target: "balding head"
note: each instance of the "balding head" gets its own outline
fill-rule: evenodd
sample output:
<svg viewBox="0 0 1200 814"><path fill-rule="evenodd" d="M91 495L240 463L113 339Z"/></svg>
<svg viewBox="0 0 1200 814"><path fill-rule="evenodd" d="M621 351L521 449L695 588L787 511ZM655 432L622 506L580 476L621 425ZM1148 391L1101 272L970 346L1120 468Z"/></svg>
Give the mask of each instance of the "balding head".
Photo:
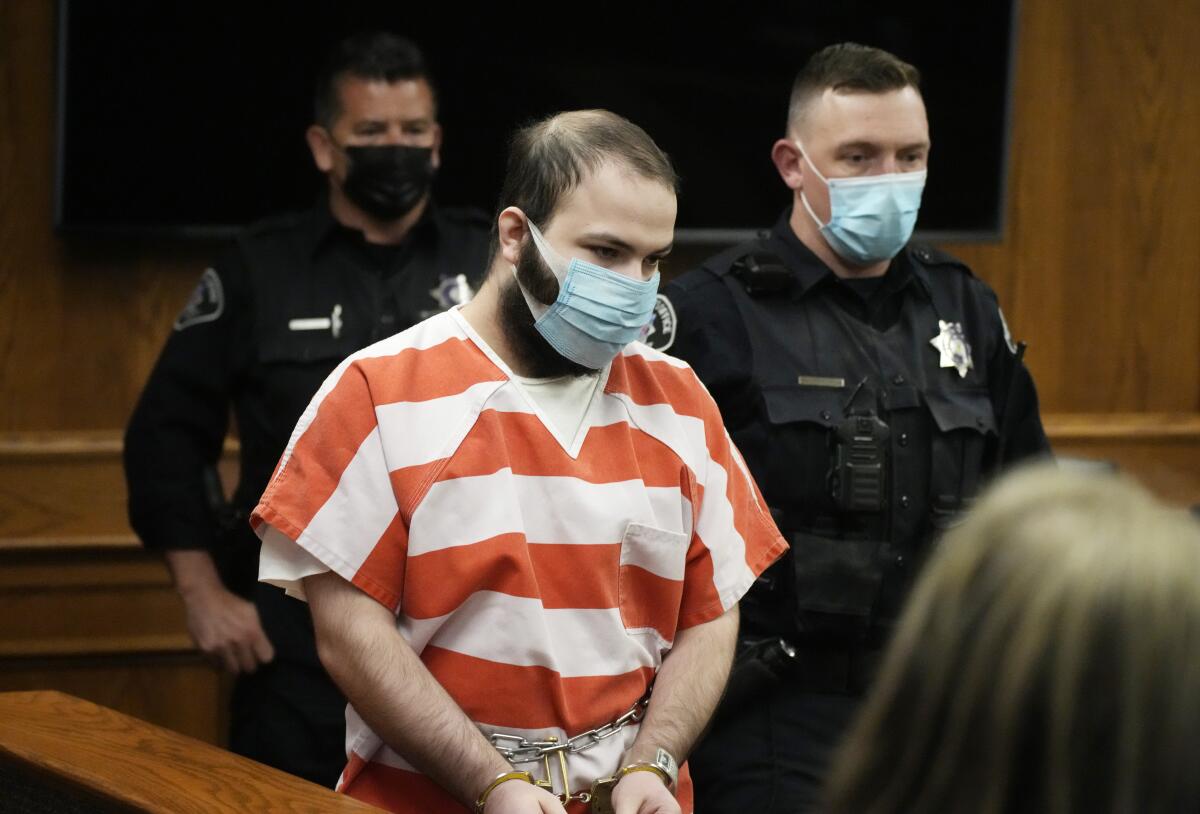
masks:
<svg viewBox="0 0 1200 814"><path fill-rule="evenodd" d="M641 128L621 116L605 110L583 110L560 113L527 125L516 132L511 140L506 171L499 202L498 213L509 207L518 207L532 221L547 228L563 198L601 167L610 164L641 178L660 183L677 194L678 177L668 157Z"/></svg>

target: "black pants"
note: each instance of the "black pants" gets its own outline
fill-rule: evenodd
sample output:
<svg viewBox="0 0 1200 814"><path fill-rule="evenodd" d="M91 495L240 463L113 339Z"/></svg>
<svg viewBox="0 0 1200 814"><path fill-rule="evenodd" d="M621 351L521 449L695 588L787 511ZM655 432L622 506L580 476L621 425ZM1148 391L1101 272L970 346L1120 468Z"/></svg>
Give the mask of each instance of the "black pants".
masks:
<svg viewBox="0 0 1200 814"><path fill-rule="evenodd" d="M778 681L759 688L750 701L743 700L738 710L719 708L712 728L689 759L695 790L695 814L795 814L817 812L831 754L850 722L861 699L855 696L806 692L789 683Z"/></svg>
<svg viewBox="0 0 1200 814"><path fill-rule="evenodd" d="M240 676L235 684L231 706L230 747L231 751L333 789L346 763L345 742L345 699L320 665L316 651L312 623L307 605L272 586L257 583L251 591L267 634L275 648L276 660L261 666L253 673Z"/></svg>
<svg viewBox="0 0 1200 814"><path fill-rule="evenodd" d="M277 660L259 667L255 673L240 676L235 684L231 705L230 749L236 753L332 789L346 764L345 741L345 701L325 672L306 665Z"/></svg>

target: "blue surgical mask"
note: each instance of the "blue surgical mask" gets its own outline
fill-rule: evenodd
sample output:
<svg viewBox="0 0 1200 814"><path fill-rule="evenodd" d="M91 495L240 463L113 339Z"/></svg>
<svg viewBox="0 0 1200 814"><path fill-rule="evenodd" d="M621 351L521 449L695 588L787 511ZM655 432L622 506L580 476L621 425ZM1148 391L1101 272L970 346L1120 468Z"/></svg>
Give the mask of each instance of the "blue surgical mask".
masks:
<svg viewBox="0 0 1200 814"><path fill-rule="evenodd" d="M575 258L567 260L558 255L545 239L536 225L530 221L529 226L534 245L559 282L559 294L550 307L538 301L517 281L527 303L535 318L535 327L546 341L562 356L589 369L600 369L610 362L623 348L636 339L652 318L658 289L659 273L646 281L635 280L612 270Z"/></svg>
<svg viewBox="0 0 1200 814"><path fill-rule="evenodd" d="M798 141L798 146L816 175L825 183L828 189L831 211L829 224L822 224L801 190L802 203L832 249L847 262L858 265L869 265L891 259L901 250L911 237L919 211L927 171L826 179L815 166Z"/></svg>

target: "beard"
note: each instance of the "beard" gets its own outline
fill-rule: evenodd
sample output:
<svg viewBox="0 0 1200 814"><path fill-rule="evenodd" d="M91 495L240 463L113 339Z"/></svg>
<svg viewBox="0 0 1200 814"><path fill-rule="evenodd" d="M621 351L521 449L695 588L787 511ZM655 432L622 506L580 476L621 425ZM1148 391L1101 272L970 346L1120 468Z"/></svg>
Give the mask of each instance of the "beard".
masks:
<svg viewBox="0 0 1200 814"><path fill-rule="evenodd" d="M596 369L586 367L562 356L542 336L535 327L535 319L515 279L508 279L502 285L499 296L499 309L500 325L509 346L521 368L532 378L552 378L564 376L583 376L597 373ZM534 299L548 306L554 303L559 293L559 284L530 241L522 247L516 268L518 278Z"/></svg>

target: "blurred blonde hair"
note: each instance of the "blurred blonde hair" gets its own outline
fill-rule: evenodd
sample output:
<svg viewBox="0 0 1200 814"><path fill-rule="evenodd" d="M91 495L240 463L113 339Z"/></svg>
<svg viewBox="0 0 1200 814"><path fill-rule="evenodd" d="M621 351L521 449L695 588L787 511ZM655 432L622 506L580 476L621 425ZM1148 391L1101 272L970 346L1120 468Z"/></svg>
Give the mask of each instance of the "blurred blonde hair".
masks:
<svg viewBox="0 0 1200 814"><path fill-rule="evenodd" d="M1200 526L1183 512L1166 508L1133 482L1121 477L1067 472L1043 465L1010 475L988 493L962 526L947 534L914 591L891 644L875 686L838 755L828 785L828 814L1007 814L1011 812L1200 812Z"/></svg>

